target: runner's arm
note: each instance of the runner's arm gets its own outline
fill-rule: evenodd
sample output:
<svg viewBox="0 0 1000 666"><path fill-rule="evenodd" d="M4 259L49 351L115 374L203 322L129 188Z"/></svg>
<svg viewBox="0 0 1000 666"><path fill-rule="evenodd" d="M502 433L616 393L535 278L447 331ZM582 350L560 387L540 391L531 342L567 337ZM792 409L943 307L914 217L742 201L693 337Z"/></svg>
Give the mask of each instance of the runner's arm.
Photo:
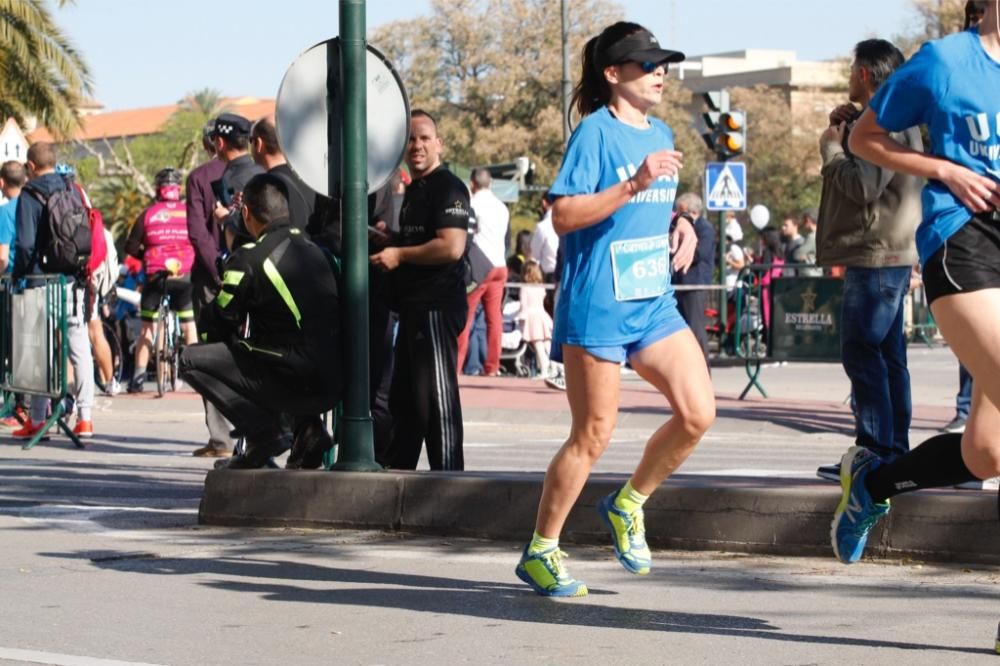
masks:
<svg viewBox="0 0 1000 666"><path fill-rule="evenodd" d="M1000 182L980 175L962 166L945 159L916 151L893 140L887 131L879 126L871 108L865 110L849 137L849 149L863 159L885 168L944 183L955 196L968 208L974 212L985 212L1000 205Z"/></svg>
<svg viewBox="0 0 1000 666"><path fill-rule="evenodd" d="M681 160L682 154L672 150L661 150L647 156L636 173L625 181L617 183L601 191L591 194L581 194L558 197L553 204L553 226L560 235L582 229L604 221L625 204L636 194L648 188L661 176L675 176L682 166Z"/></svg>

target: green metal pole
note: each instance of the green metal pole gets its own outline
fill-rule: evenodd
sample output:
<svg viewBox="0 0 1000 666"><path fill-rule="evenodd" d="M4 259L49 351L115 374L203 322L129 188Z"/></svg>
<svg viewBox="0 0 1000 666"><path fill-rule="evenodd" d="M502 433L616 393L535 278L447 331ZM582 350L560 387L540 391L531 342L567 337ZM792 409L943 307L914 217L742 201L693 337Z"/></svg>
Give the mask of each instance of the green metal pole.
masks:
<svg viewBox="0 0 1000 666"><path fill-rule="evenodd" d="M340 0L340 90L327 92L342 104L342 128L330 127L330 133L341 130L342 166L341 190L343 263L345 295L345 325L342 330L346 347L343 435L334 470L367 471L379 469L373 455L373 426L369 402L369 336L367 222L367 193L366 56L366 0ZM337 175L330 173L331 186Z"/></svg>
<svg viewBox="0 0 1000 666"><path fill-rule="evenodd" d="M719 229L720 285L725 287L726 283L726 274L727 270L726 263L727 248L726 239L726 212L719 212ZM727 291L724 287L720 292L718 309L720 325L719 355L722 356L723 349L723 345L728 317L727 308Z"/></svg>

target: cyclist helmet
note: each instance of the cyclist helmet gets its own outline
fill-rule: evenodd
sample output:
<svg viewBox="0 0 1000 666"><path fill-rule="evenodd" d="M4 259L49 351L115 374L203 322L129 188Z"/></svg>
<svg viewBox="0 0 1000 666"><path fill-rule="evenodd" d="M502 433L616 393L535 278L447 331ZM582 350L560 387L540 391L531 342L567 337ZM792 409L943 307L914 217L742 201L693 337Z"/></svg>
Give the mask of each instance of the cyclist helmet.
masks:
<svg viewBox="0 0 1000 666"><path fill-rule="evenodd" d="M75 175L75 170L73 166L67 163L63 162L56 163L55 170L56 174L67 177L71 177Z"/></svg>
<svg viewBox="0 0 1000 666"><path fill-rule="evenodd" d="M159 171L155 177L155 184L157 195L157 199L163 201L176 201L180 200L180 185L182 180L180 172L176 169L171 167L167 167Z"/></svg>

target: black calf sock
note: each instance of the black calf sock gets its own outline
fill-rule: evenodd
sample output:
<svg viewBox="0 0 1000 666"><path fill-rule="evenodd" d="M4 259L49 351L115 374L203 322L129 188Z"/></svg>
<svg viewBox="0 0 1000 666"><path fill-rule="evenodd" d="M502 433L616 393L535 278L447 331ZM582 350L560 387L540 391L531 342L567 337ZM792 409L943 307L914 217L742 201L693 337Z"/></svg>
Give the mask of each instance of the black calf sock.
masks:
<svg viewBox="0 0 1000 666"><path fill-rule="evenodd" d="M978 479L968 469L962 459L961 450L962 433L949 433L935 436L925 441L905 455L888 464L881 466L866 476L865 485L874 501L880 502L899 494L920 489L951 486Z"/></svg>

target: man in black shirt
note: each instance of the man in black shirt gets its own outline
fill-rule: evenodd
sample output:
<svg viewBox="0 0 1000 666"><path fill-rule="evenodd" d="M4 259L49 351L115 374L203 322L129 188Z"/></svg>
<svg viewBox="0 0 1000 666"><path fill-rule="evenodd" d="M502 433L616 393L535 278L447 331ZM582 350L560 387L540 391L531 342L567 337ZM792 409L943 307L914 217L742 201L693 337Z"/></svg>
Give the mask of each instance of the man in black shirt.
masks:
<svg viewBox="0 0 1000 666"><path fill-rule="evenodd" d="M254 162L269 173L278 177L285 182L288 189L290 218L292 225L302 231L306 230L309 221L315 209L316 193L307 186L290 167L279 145L276 130L274 116L270 115L257 120L253 125L250 136L250 153Z"/></svg>
<svg viewBox="0 0 1000 666"><path fill-rule="evenodd" d="M467 312L465 255L470 207L468 190L462 181L441 165L440 156L443 146L432 115L420 110L411 112L410 133L406 162L413 180L406 191L400 215L400 231L390 236L388 246L370 257L373 266L390 273L389 292L391 307L400 315L390 399L394 428L392 443L379 462L393 469L415 469L425 440L430 464L434 470L464 470L462 417L457 378L457 339L464 326Z"/></svg>

